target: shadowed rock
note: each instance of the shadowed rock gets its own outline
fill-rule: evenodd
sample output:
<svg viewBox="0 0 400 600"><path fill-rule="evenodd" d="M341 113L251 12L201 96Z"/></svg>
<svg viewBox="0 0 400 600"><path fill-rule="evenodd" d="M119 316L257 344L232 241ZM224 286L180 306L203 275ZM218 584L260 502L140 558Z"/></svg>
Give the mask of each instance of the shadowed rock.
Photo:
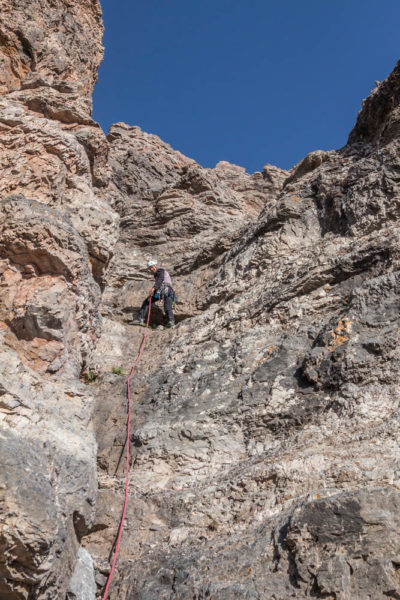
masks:
<svg viewBox="0 0 400 600"><path fill-rule="evenodd" d="M316 598L336 600L399 598L399 306L399 146L398 111L399 67L370 94L344 149L310 154L289 172L267 164L261 173L248 174L242 167L224 162L206 170L155 136L121 123L112 126L107 139L91 118L91 95L101 54L102 23L98 1L3 2L1 7L0 194L0 404L3 475L0 544L0 596L6 600L91 600L104 589L124 497L126 443L132 449L129 506L109 600ZM126 323L152 285L145 262L154 257L171 272L180 300L175 330L151 330L133 385L132 439L126 440L126 379L144 331ZM155 309L151 322L163 317Z"/></svg>

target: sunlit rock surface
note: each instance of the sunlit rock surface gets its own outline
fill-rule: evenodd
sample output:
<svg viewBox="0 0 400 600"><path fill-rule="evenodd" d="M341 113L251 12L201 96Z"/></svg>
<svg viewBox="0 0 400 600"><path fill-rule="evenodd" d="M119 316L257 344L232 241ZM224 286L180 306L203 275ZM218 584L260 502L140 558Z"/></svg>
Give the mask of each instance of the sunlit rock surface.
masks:
<svg viewBox="0 0 400 600"><path fill-rule="evenodd" d="M119 556L109 596L110 600L311 598L370 600L400 597L399 458L399 268L400 258L399 65L365 100L347 145L339 150L312 152L288 172L269 165L253 175L224 161L206 170L156 137L120 122L106 136L91 118L91 96L102 54L101 10L98 1L1 2L0 73L0 372L1 460L3 464L0 575L0 597L5 600L90 600L101 597L108 574L124 497L126 434L126 379L144 332L130 323L151 285L145 262L154 257L171 272L179 299L175 330L152 330L134 380L129 504ZM153 308L152 323L163 322L160 307Z"/></svg>
<svg viewBox="0 0 400 600"><path fill-rule="evenodd" d="M116 532L115 513L122 503L123 467L120 458L124 442L124 377L110 374L112 363L128 371L142 334L125 322L150 286L144 272L146 257L156 257L169 268L183 293L175 331L153 331L137 376L133 444L135 451L129 513L111 598L272 598L396 598L400 593L398 574L399 394L399 142L395 135L383 148L378 138L360 139L361 124L373 119L377 131L396 121L398 94L399 66L366 101L347 146L338 151L311 153L288 174L267 167L263 174L247 175L238 167L221 164L214 170L201 170L151 136L118 124L108 137L125 159L124 169L113 166L120 192L121 244L133 270L131 283L124 281L129 268L110 267L108 295L102 297L107 316L94 360L103 377L95 384L98 401L96 424L99 437L99 508L93 533L84 539L104 577L107 572L107 553ZM229 240L222 252L207 254L205 262L191 256L214 235ZM204 202L201 220L196 217L198 199ZM211 193L220 194L211 207L205 200ZM156 164L165 151L168 169ZM198 221L208 226L199 233L195 231ZM180 205L189 193L194 201ZM231 213L238 208L237 220Z"/></svg>

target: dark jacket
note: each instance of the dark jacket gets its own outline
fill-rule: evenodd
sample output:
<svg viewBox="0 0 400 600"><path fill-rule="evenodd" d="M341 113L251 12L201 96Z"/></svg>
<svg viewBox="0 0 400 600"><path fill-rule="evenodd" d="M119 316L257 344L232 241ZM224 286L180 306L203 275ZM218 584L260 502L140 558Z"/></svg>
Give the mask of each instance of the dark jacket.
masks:
<svg viewBox="0 0 400 600"><path fill-rule="evenodd" d="M170 276L166 270L162 268L158 268L154 275L155 280L154 287L156 291L160 290L164 281L169 285L172 287L171 282Z"/></svg>

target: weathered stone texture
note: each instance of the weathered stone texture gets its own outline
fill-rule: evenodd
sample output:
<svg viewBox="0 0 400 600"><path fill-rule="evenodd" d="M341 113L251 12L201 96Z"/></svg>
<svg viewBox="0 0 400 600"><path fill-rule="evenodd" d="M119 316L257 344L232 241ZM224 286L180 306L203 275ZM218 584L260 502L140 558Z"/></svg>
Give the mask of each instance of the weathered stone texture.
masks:
<svg viewBox="0 0 400 600"><path fill-rule="evenodd" d="M97 77L97 70L103 56L103 49L101 41L103 29L100 4L97 0L51 0L2 0L0 4L1 21L0 56L0 91L2 95L13 92L34 111L47 113L52 118L65 117L67 122L75 123L79 121L74 111L88 115L91 110L91 96ZM58 114L52 114L51 104L57 105ZM72 112L68 105L74 105Z"/></svg>
<svg viewBox="0 0 400 600"><path fill-rule="evenodd" d="M91 96L97 77L97 70L103 55L101 40L103 30L100 5L97 0L63 2L59 1L37 0L33 2L0 2L0 62L3 66L0 77L0 92L4 96L0 101L0 165L1 171L0 192L2 199L11 194L21 193L58 209L69 216L88 244L94 275L101 281L105 267L112 255L117 235L118 216L109 205L107 192L103 189L108 183L107 155L108 145L103 133L91 117Z"/></svg>
<svg viewBox="0 0 400 600"><path fill-rule="evenodd" d="M382 82L376 82L377 84L370 94L363 102L362 110L359 113L356 124L349 136L348 144L364 143L368 143L384 145L399 139L400 129L400 84L399 80L400 62L398 62L392 73Z"/></svg>
<svg viewBox="0 0 400 600"><path fill-rule="evenodd" d="M115 192L115 206L121 216L121 233L107 277L104 308L107 313L126 312L139 307L145 289L141 283L146 275L146 263L149 258L160 258L173 275L178 294L185 298L181 318L196 314L204 285L212 276L215 267L223 255L243 233L246 227L261 210L268 198L273 198L287 176L288 172L269 166L265 167L264 173L247 174L243 168L222 161L213 169L204 169L163 142L158 137L144 133L137 127L117 124L111 127L108 137L110 144L110 164Z"/></svg>
<svg viewBox="0 0 400 600"><path fill-rule="evenodd" d="M79 376L84 361L92 352L100 324L98 309L101 292L89 273L87 247L70 222L59 213L38 202L27 200L22 196L15 196L0 202L0 252L2 275L0 315L7 329L6 342L20 353L23 362L42 372L57 372Z"/></svg>
<svg viewBox="0 0 400 600"><path fill-rule="evenodd" d="M61 382L46 381L21 363L17 355L8 348L2 335L2 349L0 356L1 455L3 464L1 489L2 517L0 540L1 549L0 570L0 597L6 600L51 599L65 597L67 585L74 567L78 541L93 521L97 491L97 482L95 466L96 447L91 421L94 400L85 385L75 381Z"/></svg>
<svg viewBox="0 0 400 600"><path fill-rule="evenodd" d="M121 192L121 225L133 205L153 233L150 238L133 226L139 214L127 221L124 248L140 276L145 257L155 252L169 265L169 246L174 252L173 273L179 287L194 297L194 307L183 308L177 330L152 333L136 379L135 430L132 436L135 452L130 504L118 570L110 595L111 599L248 598L283 600L290 598L368 599L400 596L398 575L399 409L399 214L398 137L383 148L371 141L351 143L340 151L312 153L286 174L266 167L263 175L247 175L237 167L223 164L210 171L189 164L183 172L160 173L156 191L151 191L152 178L127 186L134 178L128 166L115 180ZM133 307L150 284L136 285L136 297L114 266L107 285L119 291L103 296L103 311L121 313L119 325L109 318L93 360L100 371L102 351L107 356L103 376L96 384L99 414L95 425L101 440L99 506L93 531L84 539L103 577L107 572L107 557L102 547L111 545L115 507L121 504L124 471L120 459L124 441L123 378L107 374L113 361L127 370L142 334L121 322L132 303ZM203 228L200 243L223 231L229 241L221 252L202 261L196 255L196 231L191 231L191 218ZM395 99L399 68L378 89ZM125 156L136 152L137 137L146 138L136 129L126 140ZM189 193L192 203L174 209L179 190L179 207ZM208 194L219 194L216 206L207 204ZM245 217L234 221L235 205ZM199 219L196 203L202 200L203 208ZM114 389L119 401L108 404ZM191 239L181 246L180 233ZM387 123L387 112L381 114L381 123ZM252 196L254 213L248 213ZM175 221L180 225L169 235Z"/></svg>
<svg viewBox="0 0 400 600"><path fill-rule="evenodd" d="M71 129L61 127L59 123L25 109L22 105L10 99L1 99L0 104L0 143L1 153L0 166L2 173L0 184L1 197L19 193L57 209L69 217L88 245L93 271L96 277L101 280L104 268L112 255L117 236L118 217L105 200L107 193L103 189L108 179L101 179L100 173L106 163L108 150L107 143L101 131L96 127ZM107 176L107 170L103 170L103 178Z"/></svg>
<svg viewBox="0 0 400 600"><path fill-rule="evenodd" d="M399 198L399 65L365 102L344 149L310 154L288 172L269 165L251 176L242 168L223 161L206 170L156 137L122 123L112 126L107 139L91 118L91 95L101 55L102 16L97 0L0 2L0 147L0 371L0 407L3 473L0 542L0 596L6 600L93 600L104 588L123 501L125 443L132 451L129 507L109 600L318 598L333 600L381 600L400 597L399 452ZM133 382L133 435L126 441L126 378L144 331L128 323L152 284L145 264L154 257L171 272L180 300L176 329L151 331ZM83 369L94 382L86 385L78 379ZM159 308L154 307L153 322L163 319Z"/></svg>
<svg viewBox="0 0 400 600"><path fill-rule="evenodd" d="M92 424L93 396L79 377L94 349L101 325L99 312L100 288L94 277L101 283L118 234L118 217L107 201L108 172L107 167L108 144L99 127L91 119L91 96L102 54L102 27L100 5L96 0L77 2L71 1L35 0L31 2L0 2L0 285L0 377L1 461L2 465L0 537L0 597L9 600L51 600L64 598L74 569L80 540L93 521L97 494L96 447Z"/></svg>
<svg viewBox="0 0 400 600"><path fill-rule="evenodd" d="M84 548L80 547L74 572L69 585L67 596L67 600L95 600L96 590L96 584L94 576L94 572L93 561L89 553Z"/></svg>

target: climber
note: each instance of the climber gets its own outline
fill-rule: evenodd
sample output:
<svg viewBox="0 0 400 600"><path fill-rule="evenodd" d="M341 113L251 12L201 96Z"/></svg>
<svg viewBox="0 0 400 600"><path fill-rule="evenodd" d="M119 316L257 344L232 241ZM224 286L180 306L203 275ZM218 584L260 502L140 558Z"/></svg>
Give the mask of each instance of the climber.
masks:
<svg viewBox="0 0 400 600"><path fill-rule="evenodd" d="M167 327L174 327L175 323L174 315L172 309L173 303L177 300L176 295L172 287L172 282L169 274L164 268L157 268L157 261L151 259L148 263L149 270L153 273L155 280L154 284L148 296L144 301L141 307L137 321L139 324L144 324L148 311L150 297L153 304L162 298L164 302L164 310L168 320Z"/></svg>

